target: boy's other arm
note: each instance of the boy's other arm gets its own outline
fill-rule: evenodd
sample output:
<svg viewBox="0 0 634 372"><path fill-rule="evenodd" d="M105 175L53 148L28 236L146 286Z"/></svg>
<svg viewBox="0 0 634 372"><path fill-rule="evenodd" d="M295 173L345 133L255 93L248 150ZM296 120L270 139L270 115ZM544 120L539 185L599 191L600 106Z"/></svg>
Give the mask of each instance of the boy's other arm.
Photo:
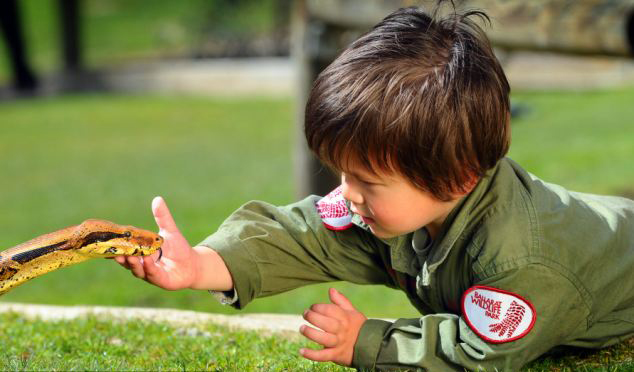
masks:
<svg viewBox="0 0 634 372"><path fill-rule="evenodd" d="M159 234L165 239L162 248L162 254L158 252L146 258L133 256L114 258L118 263L130 270L135 276L159 287L169 290L175 290L187 288L196 289L207 289L221 291L230 290L234 285L228 269L220 255L208 247L198 246L192 248L177 227L165 202L162 198L158 197L152 201L152 211L156 222L159 228Z"/></svg>
<svg viewBox="0 0 634 372"><path fill-rule="evenodd" d="M500 329L500 336L522 336L508 342L488 341L479 336L465 319L465 314L458 315L447 313L429 314L417 319L400 319L393 323L377 319L370 319L363 324L354 348L353 366L358 368L381 369L412 368L416 367L431 371L462 371L466 370L507 371L518 371L524 365L555 346L564 344L582 336L586 330L590 310L578 288L566 277L549 267L539 264L531 264L524 267L498 273L487 279L481 280L473 285L491 287L518 294L534 306L536 317L534 322L525 334L520 334L521 330L515 331L512 314L499 313L500 324L507 326ZM480 332L499 330L480 326Z"/></svg>

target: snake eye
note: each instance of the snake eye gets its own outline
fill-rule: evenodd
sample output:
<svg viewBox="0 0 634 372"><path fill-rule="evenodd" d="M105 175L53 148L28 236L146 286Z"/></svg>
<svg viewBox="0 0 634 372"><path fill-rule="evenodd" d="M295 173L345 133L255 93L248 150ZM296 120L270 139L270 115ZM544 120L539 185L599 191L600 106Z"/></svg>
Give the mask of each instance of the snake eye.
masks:
<svg viewBox="0 0 634 372"><path fill-rule="evenodd" d="M126 231L123 235L125 236L123 237L131 237L131 233L130 231Z"/></svg>

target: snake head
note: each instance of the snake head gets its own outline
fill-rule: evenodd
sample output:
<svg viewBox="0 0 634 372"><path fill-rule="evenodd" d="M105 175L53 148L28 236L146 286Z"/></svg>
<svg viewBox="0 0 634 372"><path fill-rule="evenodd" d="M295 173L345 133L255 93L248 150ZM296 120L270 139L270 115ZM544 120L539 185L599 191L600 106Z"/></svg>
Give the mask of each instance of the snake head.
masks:
<svg viewBox="0 0 634 372"><path fill-rule="evenodd" d="M109 257L129 255L136 256L147 256L159 250L163 242L163 238L157 234L153 232L132 226L119 225L109 221L94 219L89 219L78 225L73 236L78 245L77 251L92 257Z"/></svg>

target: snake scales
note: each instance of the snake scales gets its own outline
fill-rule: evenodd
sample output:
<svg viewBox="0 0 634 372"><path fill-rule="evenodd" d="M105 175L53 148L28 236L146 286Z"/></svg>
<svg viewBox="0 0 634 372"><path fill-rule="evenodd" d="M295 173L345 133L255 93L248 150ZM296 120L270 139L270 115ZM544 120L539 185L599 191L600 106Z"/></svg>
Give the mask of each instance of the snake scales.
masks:
<svg viewBox="0 0 634 372"><path fill-rule="evenodd" d="M89 219L79 225L70 227L37 237L24 243L0 252L0 295L4 294L19 285L29 280L54 270L98 257L111 257L123 255L144 256L150 255L160 249L163 239L158 234L131 226L119 225L105 220Z"/></svg>

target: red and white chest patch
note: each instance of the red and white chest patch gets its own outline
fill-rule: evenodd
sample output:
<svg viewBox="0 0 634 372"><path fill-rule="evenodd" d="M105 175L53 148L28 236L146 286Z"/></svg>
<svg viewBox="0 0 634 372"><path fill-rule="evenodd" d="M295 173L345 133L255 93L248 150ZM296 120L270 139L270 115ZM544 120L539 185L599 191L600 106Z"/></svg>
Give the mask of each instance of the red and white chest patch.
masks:
<svg viewBox="0 0 634 372"><path fill-rule="evenodd" d="M341 190L341 186L340 186L321 199L316 203L316 207L322 221L327 228L331 230L344 230L352 226L352 214L349 210L343 197Z"/></svg>
<svg viewBox="0 0 634 372"><path fill-rule="evenodd" d="M462 310L464 319L471 329L481 338L492 343L503 343L513 341L521 338L528 334L533 327L536 319L536 312L532 304L517 294L486 286L475 286L470 288L464 293L462 301Z"/></svg>

